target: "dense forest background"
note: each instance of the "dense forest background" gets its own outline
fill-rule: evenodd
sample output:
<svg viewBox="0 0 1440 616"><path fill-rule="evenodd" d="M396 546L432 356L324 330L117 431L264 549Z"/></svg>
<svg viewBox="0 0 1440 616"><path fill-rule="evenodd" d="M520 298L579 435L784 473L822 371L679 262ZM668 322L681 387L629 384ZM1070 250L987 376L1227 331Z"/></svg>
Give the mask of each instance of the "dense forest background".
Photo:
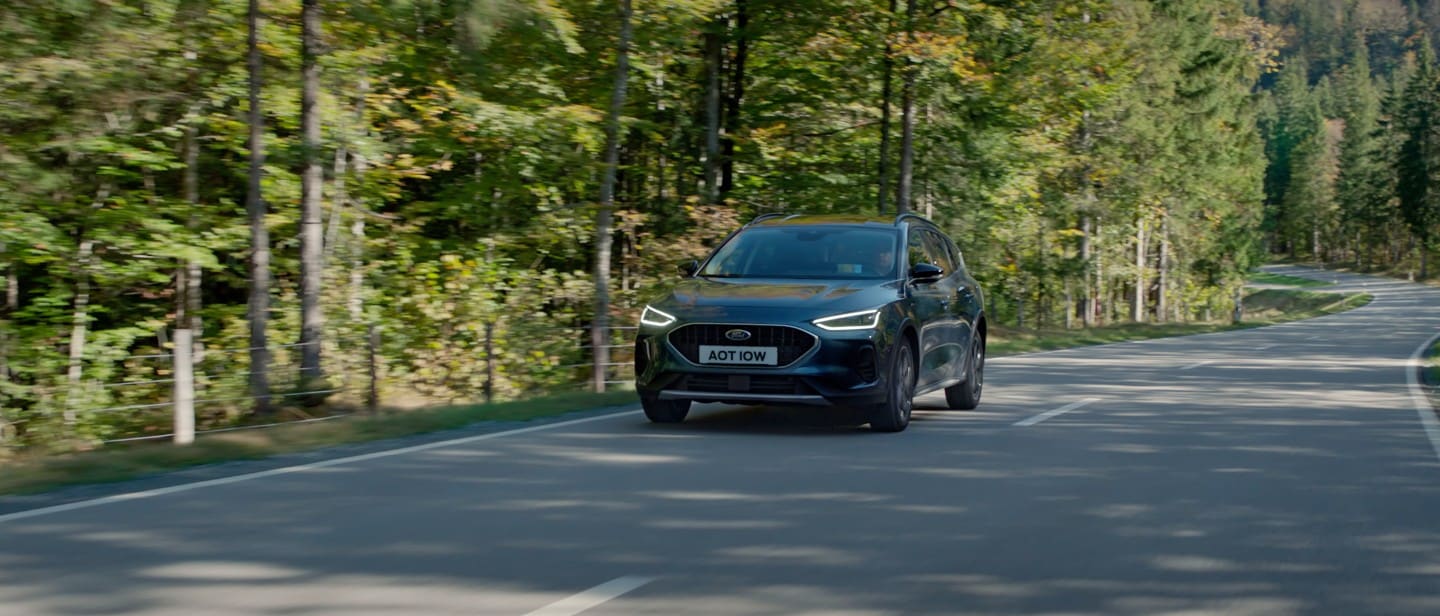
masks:
<svg viewBox="0 0 1440 616"><path fill-rule="evenodd" d="M764 212L921 212L952 233L989 293L993 318L1012 327L1087 327L1125 321L1188 321L1224 316L1245 273L1272 254L1427 276L1440 227L1440 80L1429 35L1440 22L1437 4L1380 0L10 0L0 7L0 341L0 437L13 444L99 439L145 429L166 398L171 331L194 330L200 392L211 424L355 393L373 350L388 398L421 402L502 398L624 378L625 332L648 295L674 280L678 261L701 256L730 229Z"/></svg>

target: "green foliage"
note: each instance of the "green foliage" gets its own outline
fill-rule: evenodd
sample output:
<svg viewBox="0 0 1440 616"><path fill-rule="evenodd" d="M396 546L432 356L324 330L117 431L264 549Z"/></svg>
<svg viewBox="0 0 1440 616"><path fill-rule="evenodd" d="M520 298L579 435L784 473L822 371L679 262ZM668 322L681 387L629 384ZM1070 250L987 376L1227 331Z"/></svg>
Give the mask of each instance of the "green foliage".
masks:
<svg viewBox="0 0 1440 616"><path fill-rule="evenodd" d="M675 281L677 262L702 256L729 231L760 211L870 212L876 201L883 72L890 65L916 79L914 206L952 232L995 301L994 318L1049 325L1073 321L1087 298L1103 323L1127 319L1130 301L1150 306L1146 320L1190 320L1227 307L1231 290L1261 256L1262 201L1299 212L1332 193L1353 227L1379 218L1354 215L1362 185L1376 204L1385 173L1370 174L1339 189L1290 181L1333 179L1334 154L1308 89L1344 54L1317 42L1305 42L1310 69L1295 62L1272 95L1254 93L1276 62L1278 22L1301 18L1312 33L1330 26L1302 7L1258 19L1237 0L962 0L929 4L905 31L885 0L686 0L636 3L629 92L623 111L615 211L613 323L630 324L647 297ZM377 362L382 394L423 403L522 397L583 380L592 312L596 206L619 29L615 3L575 0L325 1L320 102L325 180L325 363L345 401L358 402L368 366L366 331L381 331ZM0 7L0 221L0 272L19 280L18 301L0 309L0 418L26 443L86 441L165 428L165 410L99 415L86 409L165 401L165 384L111 388L117 382L167 379L166 364L131 357L164 353L185 297L178 272L189 262L201 265L202 390L209 399L243 399L248 361L244 328L249 233L245 218L247 142L246 1L12 2ZM298 339L300 141L300 1L262 0L261 42L267 166L262 186L273 245L270 338L283 344ZM700 207L706 171L706 31L720 32L725 155L734 177L723 204ZM278 396L295 393L294 348L279 347L271 371ZM1334 78L1327 106L1361 118L1355 84ZM203 406L203 425L240 421L248 409L243 400ZM616 363L624 363L624 330L615 331ZM185 190L187 172L199 179L193 205ZM71 381L71 351L78 355L79 378Z"/></svg>
<svg viewBox="0 0 1440 616"><path fill-rule="evenodd" d="M1423 246L1431 246L1436 238L1436 229L1440 222L1440 184L1437 180L1437 174L1440 170L1440 70L1435 63L1435 55L1428 37L1422 37L1418 42L1418 61L1416 69L1406 86L1400 122L1403 139L1396 161L1398 183L1399 211L1412 232Z"/></svg>

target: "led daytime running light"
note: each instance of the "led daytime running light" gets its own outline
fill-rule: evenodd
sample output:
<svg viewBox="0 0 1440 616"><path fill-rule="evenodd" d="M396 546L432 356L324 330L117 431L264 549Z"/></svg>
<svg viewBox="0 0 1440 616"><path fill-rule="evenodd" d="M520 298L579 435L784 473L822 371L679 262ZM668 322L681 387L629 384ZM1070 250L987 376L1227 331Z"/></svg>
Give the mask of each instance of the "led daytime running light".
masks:
<svg viewBox="0 0 1440 616"><path fill-rule="evenodd" d="M643 325L655 327L664 327L676 322L676 317L647 305L642 312L640 323Z"/></svg>
<svg viewBox="0 0 1440 616"><path fill-rule="evenodd" d="M878 325L880 313L879 309L873 309L830 316L812 321L816 326L829 331L852 331L874 329Z"/></svg>

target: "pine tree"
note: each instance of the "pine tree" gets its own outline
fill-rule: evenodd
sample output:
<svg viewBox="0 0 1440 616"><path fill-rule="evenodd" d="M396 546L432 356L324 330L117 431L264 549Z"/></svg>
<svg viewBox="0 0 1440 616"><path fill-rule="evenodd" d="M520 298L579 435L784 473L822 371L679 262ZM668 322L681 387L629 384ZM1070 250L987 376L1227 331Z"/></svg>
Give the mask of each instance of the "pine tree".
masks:
<svg viewBox="0 0 1440 616"><path fill-rule="evenodd" d="M1401 112L1401 129L1404 139L1395 162L1400 212L1421 250L1420 273L1422 279L1428 276L1427 259L1429 249L1433 247L1436 225L1440 223L1440 94L1435 63L1435 55L1427 35L1418 40L1417 66L1405 89Z"/></svg>
<svg viewBox="0 0 1440 616"><path fill-rule="evenodd" d="M1293 243L1294 221L1301 215L1287 210L1297 202L1293 198L1287 199L1286 194L1294 184L1292 177L1295 167L1296 150L1320 130L1321 118L1306 79L1308 70L1303 58L1295 58L1284 67L1277 83L1274 95L1276 114L1268 144L1269 160L1266 177L1266 192L1269 209L1270 228L1275 230L1282 246L1293 254L1295 250Z"/></svg>
<svg viewBox="0 0 1440 616"><path fill-rule="evenodd" d="M1347 239L1354 241L1356 261L1363 267L1368 267L1370 260L1370 247L1376 239L1370 205L1380 200L1372 193L1383 184L1378 175L1388 172L1377 140L1380 112L1380 100L1371 75L1368 50L1365 45L1363 35L1357 34L1349 64L1345 67L1340 84L1339 100L1344 122L1344 130L1339 152L1339 175L1336 192L1342 227Z"/></svg>

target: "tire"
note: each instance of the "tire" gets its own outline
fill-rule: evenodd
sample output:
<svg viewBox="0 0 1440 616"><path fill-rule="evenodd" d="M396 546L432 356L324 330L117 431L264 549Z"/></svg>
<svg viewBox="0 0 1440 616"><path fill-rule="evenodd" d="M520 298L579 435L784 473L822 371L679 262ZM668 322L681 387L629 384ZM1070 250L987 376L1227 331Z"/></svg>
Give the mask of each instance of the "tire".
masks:
<svg viewBox="0 0 1440 616"><path fill-rule="evenodd" d="M971 355L967 363L965 381L945 389L946 402L951 409L964 410L972 410L978 407L983 392L985 356L986 352L984 339L976 336L971 346Z"/></svg>
<svg viewBox="0 0 1440 616"><path fill-rule="evenodd" d="M681 423L687 417L691 404L690 400L662 400L657 397L641 397L642 407L647 418L654 423Z"/></svg>
<svg viewBox="0 0 1440 616"><path fill-rule="evenodd" d="M905 430L909 423L912 412L917 370L915 358L911 343L907 338L902 338L892 351L888 377L884 382L887 392L885 401L869 409L869 420L872 430L879 432L899 432Z"/></svg>

